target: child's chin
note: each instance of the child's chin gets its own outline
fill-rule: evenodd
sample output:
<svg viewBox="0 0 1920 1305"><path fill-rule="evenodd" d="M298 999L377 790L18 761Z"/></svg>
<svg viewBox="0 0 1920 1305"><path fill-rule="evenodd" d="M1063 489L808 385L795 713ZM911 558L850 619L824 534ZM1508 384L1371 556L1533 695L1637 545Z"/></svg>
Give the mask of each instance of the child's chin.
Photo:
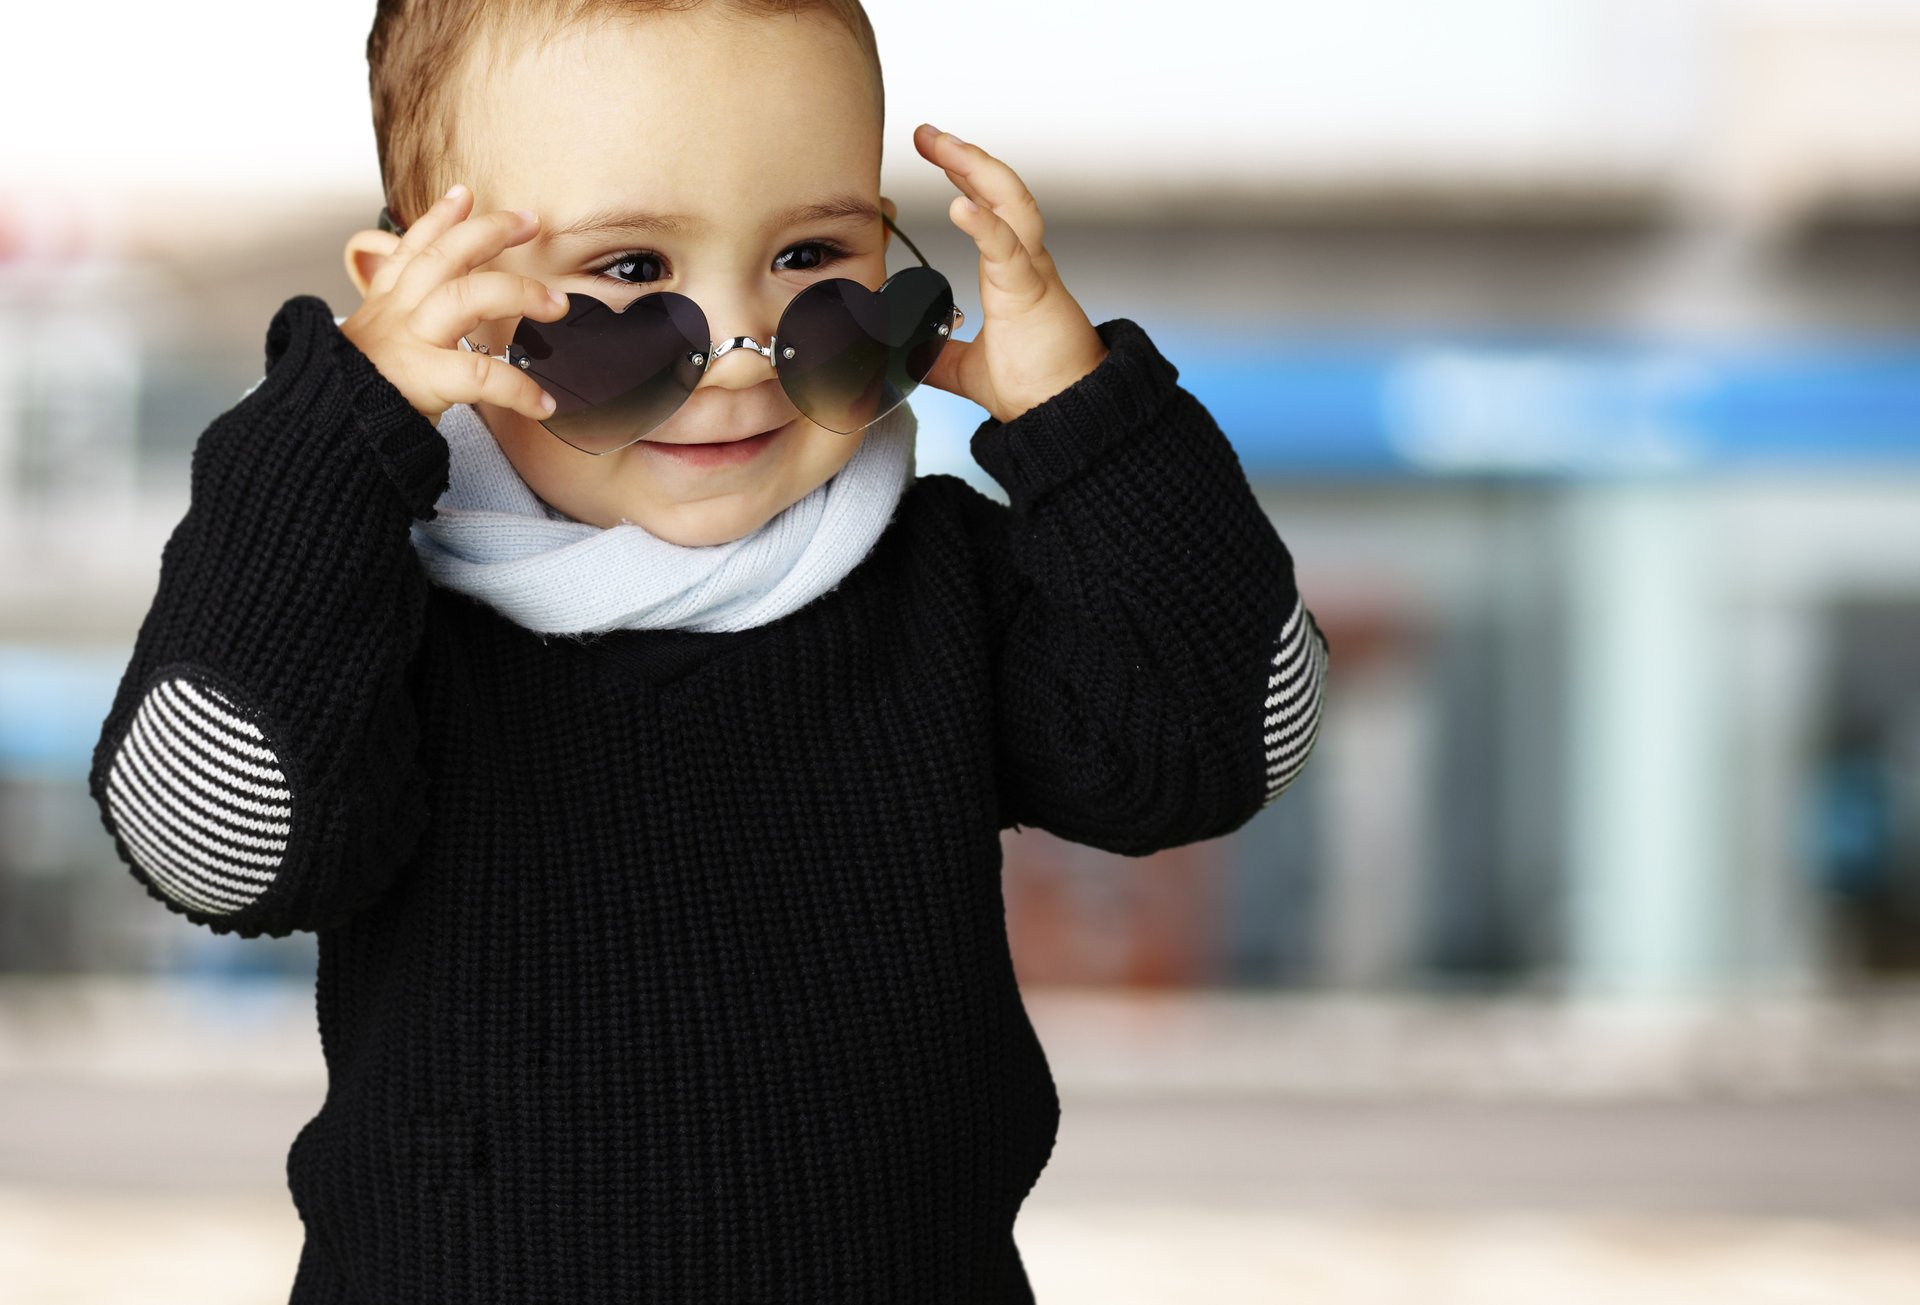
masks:
<svg viewBox="0 0 1920 1305"><path fill-rule="evenodd" d="M665 511L656 510L626 519L632 524L638 525L656 537L683 547L705 547L730 543L752 534L769 520L773 514L760 511L737 495L723 495L710 499L683 503Z"/></svg>

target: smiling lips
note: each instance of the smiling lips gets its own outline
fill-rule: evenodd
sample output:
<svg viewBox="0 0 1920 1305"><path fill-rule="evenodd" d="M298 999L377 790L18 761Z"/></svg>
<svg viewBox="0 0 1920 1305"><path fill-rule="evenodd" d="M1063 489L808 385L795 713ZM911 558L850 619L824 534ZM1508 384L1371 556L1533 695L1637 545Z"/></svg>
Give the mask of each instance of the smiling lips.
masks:
<svg viewBox="0 0 1920 1305"><path fill-rule="evenodd" d="M700 443L675 444L654 440L641 440L639 446L697 466L717 466L749 461L774 442L790 427L790 423L743 439Z"/></svg>

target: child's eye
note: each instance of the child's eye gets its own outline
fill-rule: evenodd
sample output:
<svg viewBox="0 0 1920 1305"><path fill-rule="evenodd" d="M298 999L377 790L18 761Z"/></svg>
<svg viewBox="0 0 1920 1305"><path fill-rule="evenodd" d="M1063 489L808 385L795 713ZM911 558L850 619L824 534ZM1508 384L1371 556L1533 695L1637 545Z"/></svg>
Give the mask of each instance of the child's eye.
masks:
<svg viewBox="0 0 1920 1305"><path fill-rule="evenodd" d="M642 285L664 279L667 274L664 257L653 251L641 250L622 253L591 270L591 275L623 285ZM790 247L774 260L775 269L791 271L816 271L850 256L846 249L831 240L808 240ZM801 255L797 262L792 256Z"/></svg>
<svg viewBox="0 0 1920 1305"><path fill-rule="evenodd" d="M775 259L775 265L786 270L809 271L818 270L848 256L848 251L832 241L810 240L791 247ZM796 266L786 262L795 252L804 250L816 251L811 261Z"/></svg>
<svg viewBox="0 0 1920 1305"><path fill-rule="evenodd" d="M593 270L592 275L599 279L609 280L621 284L641 284L662 279L660 269L664 263L658 254L648 251L635 251L616 255L613 259ZM651 275L633 275L632 269L647 269Z"/></svg>

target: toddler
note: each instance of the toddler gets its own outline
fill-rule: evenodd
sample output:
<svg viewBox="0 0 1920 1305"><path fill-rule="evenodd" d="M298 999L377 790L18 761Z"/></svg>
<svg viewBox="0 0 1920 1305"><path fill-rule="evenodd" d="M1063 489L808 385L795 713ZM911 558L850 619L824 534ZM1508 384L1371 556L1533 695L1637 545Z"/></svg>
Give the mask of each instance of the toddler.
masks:
<svg viewBox="0 0 1920 1305"><path fill-rule="evenodd" d="M191 496L95 751L89 786L119 855L151 896L198 925L247 937L314 931L326 1100L291 1143L286 1177L306 1234L291 1293L294 1305L886 1305L1032 1302L1012 1227L1054 1144L1060 1102L1014 978L1001 899L1001 830L1030 826L1131 857L1236 831L1292 783L1314 742L1329 651L1229 442L1133 320L1088 321L1044 246L1042 213L1018 175L988 151L923 123L913 144L957 189L947 215L977 245L983 323L962 342L925 271L876 300L898 211L878 194L884 101L873 33L857 3L381 0L368 48L388 219L345 245L360 306L342 318L311 294L288 299L267 327L265 377L205 430L192 456ZM969 447L1009 505L950 475L914 475L910 406L837 406L806 383L826 328L782 317L789 304L845 304L847 320L932 302L906 377L970 398L988 414ZM569 374L631 383L632 393L596 404L550 389L565 351L541 333L598 325L686 334L691 385L652 410L636 351Z"/></svg>

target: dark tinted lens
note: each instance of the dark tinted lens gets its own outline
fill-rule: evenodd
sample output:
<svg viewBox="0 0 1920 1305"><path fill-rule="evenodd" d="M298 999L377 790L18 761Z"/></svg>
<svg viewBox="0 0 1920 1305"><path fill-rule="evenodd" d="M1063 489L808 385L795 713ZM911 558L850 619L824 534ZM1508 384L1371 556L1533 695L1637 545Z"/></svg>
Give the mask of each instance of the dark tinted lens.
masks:
<svg viewBox="0 0 1920 1305"><path fill-rule="evenodd" d="M691 299L671 291L641 296L620 313L592 296L570 292L568 315L550 324L522 317L508 356L555 397L557 409L541 423L565 442L590 453L603 453L629 445L667 420L698 384L703 371L691 358L706 353L710 340L703 312Z"/></svg>
<svg viewBox="0 0 1920 1305"><path fill-rule="evenodd" d="M796 407L813 422L838 432L853 434L896 408L925 379L947 338L938 329L949 322L953 299L947 278L929 266L901 269L874 292L848 278L821 281L801 292L783 313L776 335L776 374Z"/></svg>

